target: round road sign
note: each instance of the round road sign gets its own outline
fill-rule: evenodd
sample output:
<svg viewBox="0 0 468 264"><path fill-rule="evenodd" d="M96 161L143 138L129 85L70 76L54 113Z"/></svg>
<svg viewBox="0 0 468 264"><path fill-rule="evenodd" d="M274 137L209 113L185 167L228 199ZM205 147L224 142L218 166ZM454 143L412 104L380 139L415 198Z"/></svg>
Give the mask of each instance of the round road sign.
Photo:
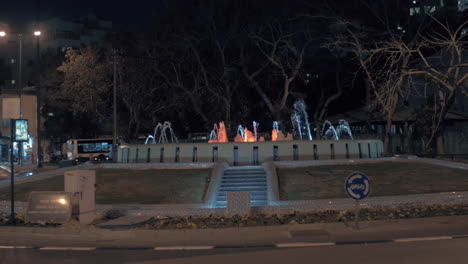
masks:
<svg viewBox="0 0 468 264"><path fill-rule="evenodd" d="M348 176L345 181L345 191L347 195L351 198L355 200L361 200L367 197L369 193L370 187L370 182L367 176L362 173L356 172Z"/></svg>

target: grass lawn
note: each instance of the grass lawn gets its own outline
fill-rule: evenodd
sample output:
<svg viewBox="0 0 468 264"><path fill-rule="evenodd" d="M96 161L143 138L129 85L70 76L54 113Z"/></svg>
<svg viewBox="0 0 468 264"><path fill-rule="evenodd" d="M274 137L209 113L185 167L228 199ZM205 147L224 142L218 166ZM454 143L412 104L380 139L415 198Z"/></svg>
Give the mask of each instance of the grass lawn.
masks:
<svg viewBox="0 0 468 264"><path fill-rule="evenodd" d="M98 169L96 172L96 202L102 204L131 203L147 204L176 203L202 203L209 181L210 169L182 170L158 170L148 169L144 170L122 169ZM30 191L63 191L63 175L42 180L15 185L15 200L20 201L27 201ZM9 187L0 188L0 200L10 200Z"/></svg>
<svg viewBox="0 0 468 264"><path fill-rule="evenodd" d="M333 198L343 198L347 197L344 190L344 180L351 173L357 171L364 173L370 178L371 183L371 187L369 196L380 196L413 194L432 193L454 191L468 191L468 170L455 169L436 165L413 163L381 162L383 163L346 165L321 166L302 168L289 169L283 168L277 170L279 184L280 200L303 200Z"/></svg>

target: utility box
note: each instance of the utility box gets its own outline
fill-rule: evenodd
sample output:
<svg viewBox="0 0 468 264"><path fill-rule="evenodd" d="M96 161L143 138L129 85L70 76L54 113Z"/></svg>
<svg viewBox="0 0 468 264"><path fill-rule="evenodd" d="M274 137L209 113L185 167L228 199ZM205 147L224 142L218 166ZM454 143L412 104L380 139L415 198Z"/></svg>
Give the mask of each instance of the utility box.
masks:
<svg viewBox="0 0 468 264"><path fill-rule="evenodd" d="M72 193L72 212L74 215L78 215L78 218L81 224L90 224L95 218L95 190L96 178L94 170L76 170L65 172L64 181L64 188L65 192Z"/></svg>

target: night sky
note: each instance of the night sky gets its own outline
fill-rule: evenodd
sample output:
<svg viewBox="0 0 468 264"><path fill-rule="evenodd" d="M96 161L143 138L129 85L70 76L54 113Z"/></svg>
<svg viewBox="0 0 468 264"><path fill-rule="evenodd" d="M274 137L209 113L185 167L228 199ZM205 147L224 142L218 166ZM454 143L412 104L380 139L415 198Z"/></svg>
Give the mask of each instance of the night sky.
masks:
<svg viewBox="0 0 468 264"><path fill-rule="evenodd" d="M3 4L0 9L0 21L11 25L16 30L20 31L35 22L38 14L41 20L53 17L58 17L74 19L84 16L90 12L108 19L112 20L116 29L128 28L135 24L145 23L145 19L159 13L163 7L167 7L171 1L169 0L154 0L150 1L136 0L131 1L93 0L66 1L60 0L17 0L15 1L9 1Z"/></svg>

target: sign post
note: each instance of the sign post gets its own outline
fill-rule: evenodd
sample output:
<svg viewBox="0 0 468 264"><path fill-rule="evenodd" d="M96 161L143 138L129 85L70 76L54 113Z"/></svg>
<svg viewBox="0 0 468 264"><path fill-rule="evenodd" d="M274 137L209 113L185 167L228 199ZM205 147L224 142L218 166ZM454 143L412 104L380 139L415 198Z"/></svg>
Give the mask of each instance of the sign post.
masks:
<svg viewBox="0 0 468 264"><path fill-rule="evenodd" d="M370 182L368 178L365 174L359 172L355 172L348 176L345 181L345 192L350 198L355 200L355 217L354 228L359 229L359 212L360 208L359 205L359 201L366 198L368 196L370 189Z"/></svg>
<svg viewBox="0 0 468 264"><path fill-rule="evenodd" d="M13 118L11 121L11 127L10 148L10 197L11 201L10 208L11 209L10 222L13 224L15 224L14 200L14 134L15 134L14 130L14 125L15 123Z"/></svg>
<svg viewBox="0 0 468 264"><path fill-rule="evenodd" d="M14 196L14 142L24 142L28 140L28 120L20 119L11 119L11 127L10 150L10 195L11 201L10 210L11 208L10 222L15 225L15 219ZM21 155L19 151L18 155ZM22 158L19 156L19 160Z"/></svg>

